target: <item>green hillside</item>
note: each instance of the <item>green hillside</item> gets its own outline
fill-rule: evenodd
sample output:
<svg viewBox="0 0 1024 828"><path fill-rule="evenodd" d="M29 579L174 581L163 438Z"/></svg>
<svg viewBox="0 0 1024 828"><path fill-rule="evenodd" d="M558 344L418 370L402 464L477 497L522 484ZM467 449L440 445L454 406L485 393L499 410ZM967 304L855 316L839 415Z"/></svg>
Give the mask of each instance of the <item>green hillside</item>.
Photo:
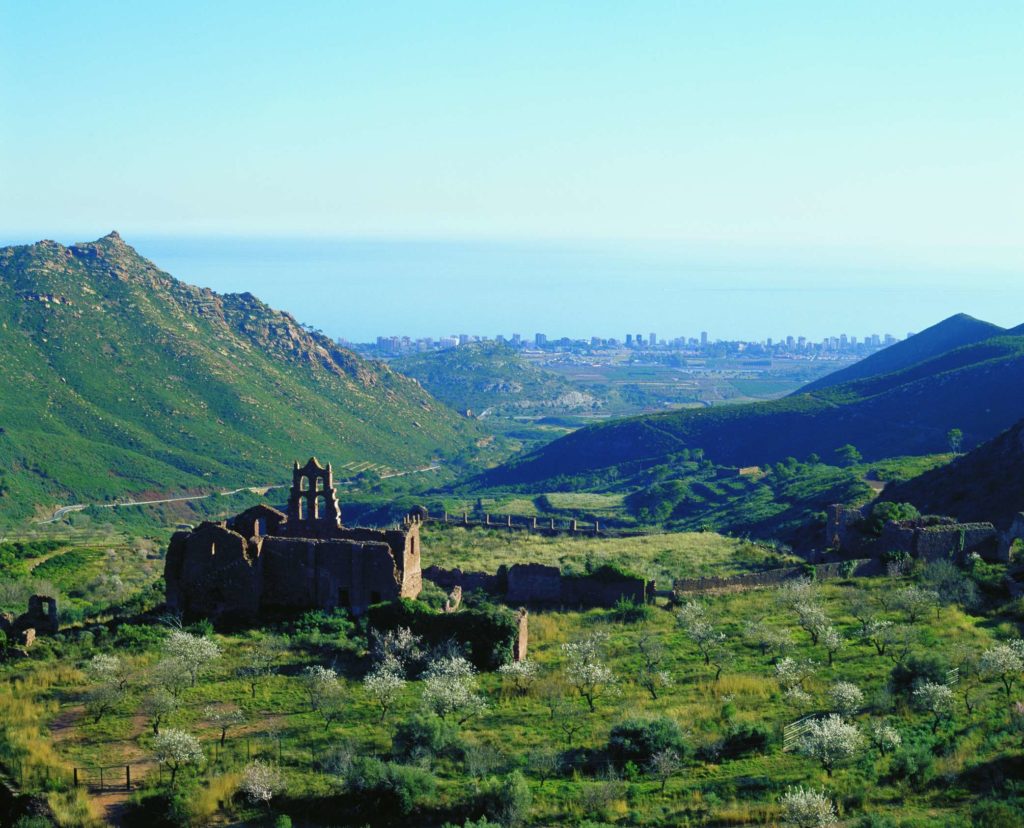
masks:
<svg viewBox="0 0 1024 828"><path fill-rule="evenodd" d="M627 463L658 464L683 451L701 449L714 464L743 467L778 462L792 456L803 460L815 454L829 461L843 445L854 444L868 462L894 456L937 453L947 449L947 434L953 427L963 430L968 448L992 437L1024 416L1024 336L1003 335L953 349L899 371L768 402L643 416L595 425L569 435L481 476L478 482L488 486L535 485L554 477L567 478L598 474L614 477L618 468Z"/></svg>
<svg viewBox="0 0 1024 828"><path fill-rule="evenodd" d="M832 387L874 376L879 376L899 371L925 361L962 346L972 344L1005 333L1000 327L964 314L957 314L915 335L871 355L847 367L812 382L802 388L800 394Z"/></svg>
<svg viewBox="0 0 1024 828"><path fill-rule="evenodd" d="M1024 419L1005 432L948 465L927 472L886 491L886 500L911 502L924 513L950 515L964 521L991 521L1005 529L1019 512L1024 511Z"/></svg>
<svg viewBox="0 0 1024 828"><path fill-rule="evenodd" d="M602 402L590 393L580 391L567 381L524 360L518 352L504 345L487 343L476 343L456 348L404 357L390 363L397 370L420 381L433 396L460 411L470 410L479 416L484 413L506 415L541 413L581 412L601 407Z"/></svg>
<svg viewBox="0 0 1024 828"><path fill-rule="evenodd" d="M129 494L281 482L292 459L314 453L339 465L357 461L402 470L419 467L439 457L448 464L468 459L479 435L474 426L431 397L418 384L380 364L366 362L247 293L222 295L178 281L144 259L114 233L95 242L66 247L51 241L0 250L0 517L18 517L55 503L101 501Z"/></svg>

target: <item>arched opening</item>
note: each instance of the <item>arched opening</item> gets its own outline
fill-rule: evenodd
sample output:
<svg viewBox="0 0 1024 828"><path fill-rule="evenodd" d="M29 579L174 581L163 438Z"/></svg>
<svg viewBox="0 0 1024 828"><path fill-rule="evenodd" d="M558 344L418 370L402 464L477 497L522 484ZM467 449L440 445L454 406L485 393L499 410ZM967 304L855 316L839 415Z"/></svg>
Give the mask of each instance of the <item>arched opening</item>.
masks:
<svg viewBox="0 0 1024 828"><path fill-rule="evenodd" d="M300 498L298 504L298 518L303 521L307 519L307 504L305 498Z"/></svg>
<svg viewBox="0 0 1024 828"><path fill-rule="evenodd" d="M325 487L325 483L324 478L318 477L315 482L315 491L323 491Z"/></svg>
<svg viewBox="0 0 1024 828"><path fill-rule="evenodd" d="M257 536L265 536L266 532L266 518L257 518L255 522L255 526L254 533Z"/></svg>
<svg viewBox="0 0 1024 828"><path fill-rule="evenodd" d="M327 506L326 498L323 496L316 497L315 506L315 510L314 517L317 519L321 519L326 516Z"/></svg>
<svg viewBox="0 0 1024 828"><path fill-rule="evenodd" d="M310 482L308 476L304 476L300 478L299 487L300 491L304 492L309 490L310 486Z"/></svg>

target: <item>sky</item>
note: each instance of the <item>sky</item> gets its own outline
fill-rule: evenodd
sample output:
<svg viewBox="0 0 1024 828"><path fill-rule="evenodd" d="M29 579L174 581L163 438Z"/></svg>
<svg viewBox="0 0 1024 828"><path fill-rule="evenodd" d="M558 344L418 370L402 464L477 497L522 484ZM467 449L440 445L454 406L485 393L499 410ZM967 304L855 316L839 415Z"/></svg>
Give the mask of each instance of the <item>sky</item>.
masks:
<svg viewBox="0 0 1024 828"><path fill-rule="evenodd" d="M947 284L951 313L964 287L988 291L1002 324L1018 324L1007 304L1024 271L1024 5L1018 2L653 2L232 2L38 2L0 3L0 244L49 237L64 241L92 239L116 227L127 240L146 239L176 262L174 241L233 239L386 242L369 296L382 304L404 294L413 271L426 272L433 290L447 290L453 266L409 259L425 243L483 250L472 269L483 284L509 272L509 249L584 251L593 263L612 250L635 294L656 303L660 288L645 264L672 254L671 285L685 296L716 272L722 289L738 289L761 272L758 288L819 289L822 279L912 291ZM531 270L525 254L522 266L560 303L578 295L587 280L558 270L559 254ZM230 243L196 267L196 275L221 290L234 284L224 251L245 249ZM354 312L368 328L373 306L338 302L312 310L333 317ZM339 294L357 274L350 263L316 277ZM618 293L593 309L593 328L617 321ZM535 328L532 320L510 315L487 324ZM288 277L315 283L312 273L296 262ZM432 328L460 327L455 313L432 321Z"/></svg>

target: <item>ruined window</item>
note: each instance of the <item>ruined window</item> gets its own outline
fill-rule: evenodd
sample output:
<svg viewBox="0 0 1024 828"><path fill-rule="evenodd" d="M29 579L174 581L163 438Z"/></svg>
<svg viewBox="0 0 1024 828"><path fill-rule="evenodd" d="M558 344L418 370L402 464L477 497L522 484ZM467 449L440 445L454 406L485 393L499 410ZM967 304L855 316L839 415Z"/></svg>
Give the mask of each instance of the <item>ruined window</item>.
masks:
<svg viewBox="0 0 1024 828"><path fill-rule="evenodd" d="M316 497L315 506L315 511L314 516L316 519L320 519L326 516L327 508L326 498L322 496Z"/></svg>
<svg viewBox="0 0 1024 828"><path fill-rule="evenodd" d="M298 502L298 516L299 520L307 520L307 504L305 498L300 498Z"/></svg>
<svg viewBox="0 0 1024 828"><path fill-rule="evenodd" d="M308 491L310 487L309 479L306 475L300 478L299 487L300 491Z"/></svg>
<svg viewBox="0 0 1024 828"><path fill-rule="evenodd" d="M325 487L325 482L322 477L318 477L315 482L315 491L323 491Z"/></svg>

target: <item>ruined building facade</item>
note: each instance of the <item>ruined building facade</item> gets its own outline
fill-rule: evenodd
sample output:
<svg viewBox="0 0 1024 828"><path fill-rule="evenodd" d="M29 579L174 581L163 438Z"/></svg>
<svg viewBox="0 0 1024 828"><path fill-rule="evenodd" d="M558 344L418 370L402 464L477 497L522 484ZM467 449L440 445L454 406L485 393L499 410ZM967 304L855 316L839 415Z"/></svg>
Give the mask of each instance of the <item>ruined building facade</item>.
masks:
<svg viewBox="0 0 1024 828"><path fill-rule="evenodd" d="M294 463L293 479L286 514L263 504L253 507L224 522L204 522L193 530L174 533L170 543L165 568L167 605L187 618L209 618L215 621L251 622L265 616L315 609L347 608L359 615L372 603L406 597L415 598L421 590L421 554L418 518L410 517L397 529L383 530L343 527L330 464L324 467L313 457L302 467Z"/></svg>

